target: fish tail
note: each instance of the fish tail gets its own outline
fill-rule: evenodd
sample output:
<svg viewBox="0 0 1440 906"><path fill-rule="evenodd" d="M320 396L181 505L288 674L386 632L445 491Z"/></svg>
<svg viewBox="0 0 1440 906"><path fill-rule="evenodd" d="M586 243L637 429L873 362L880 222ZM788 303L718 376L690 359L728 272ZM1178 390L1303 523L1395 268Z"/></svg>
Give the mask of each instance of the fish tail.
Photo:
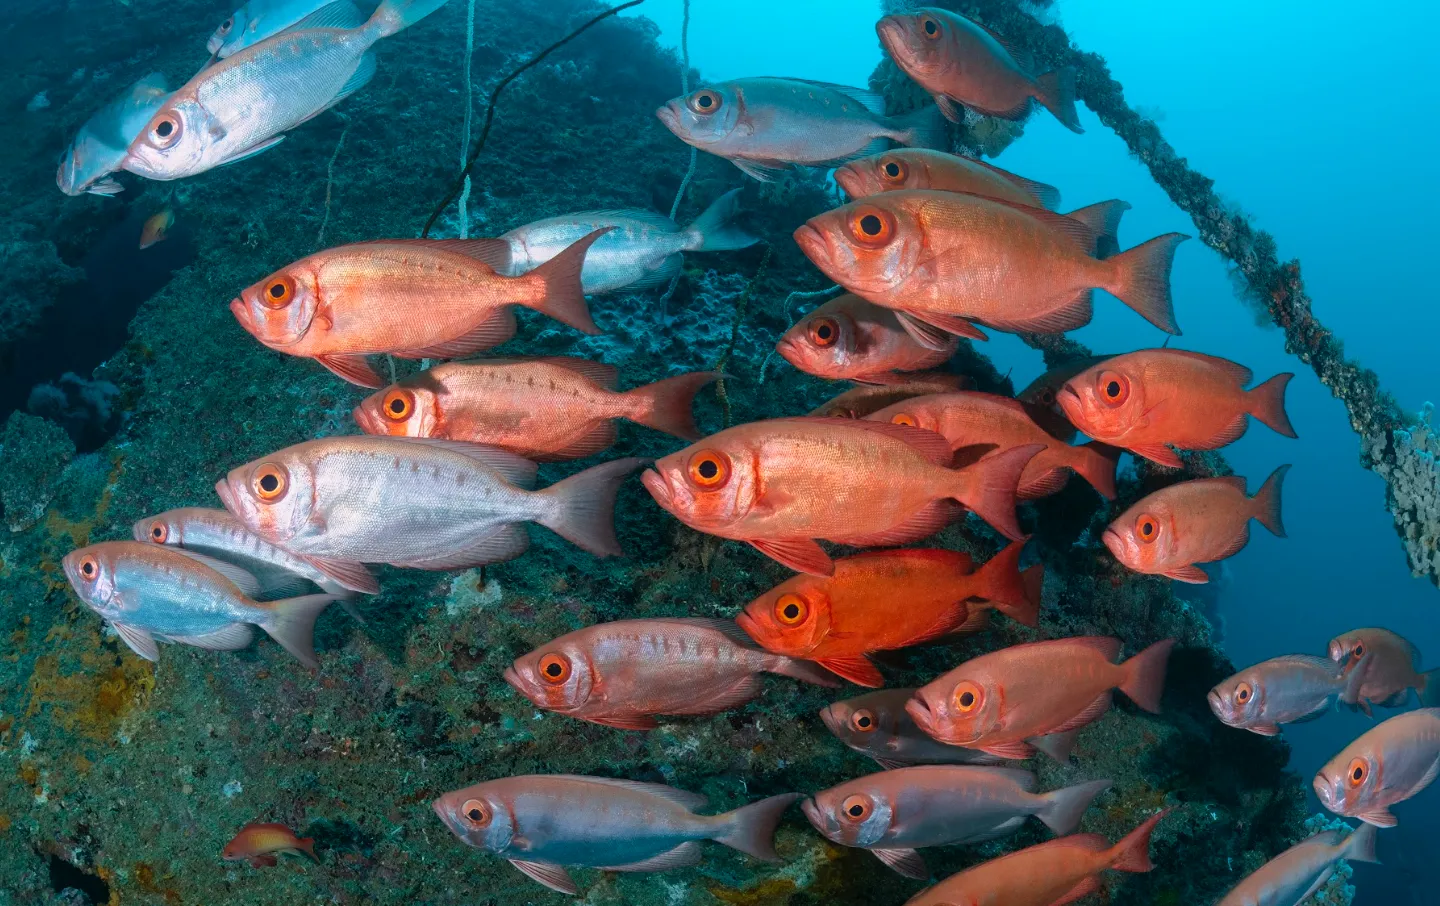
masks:
<svg viewBox="0 0 1440 906"><path fill-rule="evenodd" d="M891 119L890 124L895 131L894 140L907 147L946 151L950 150L950 139L948 122L937 106L928 104L917 110Z"/></svg>
<svg viewBox="0 0 1440 906"><path fill-rule="evenodd" d="M837 688L840 684L834 673L817 663L807 660L779 655L774 655L767 662L765 667L766 671L815 685L828 688Z"/></svg>
<svg viewBox="0 0 1440 906"><path fill-rule="evenodd" d="M1114 500L1117 494L1115 477L1121 449L1099 442L1091 442L1074 448L1072 468L1086 480L1098 492L1107 500Z"/></svg>
<svg viewBox="0 0 1440 906"><path fill-rule="evenodd" d="M1440 704L1440 668L1419 674L1419 682L1415 686L1421 707L1435 707Z"/></svg>
<svg viewBox="0 0 1440 906"><path fill-rule="evenodd" d="M801 798L800 794L788 793L767 798L719 816L716 820L723 823L723 831L713 838L715 841L767 862L780 862L779 857L774 848L773 839L776 828L783 813L792 803Z"/></svg>
<svg viewBox="0 0 1440 906"><path fill-rule="evenodd" d="M308 838L298 838L296 842L296 850L307 856L313 862L319 863L319 860L314 851L314 839Z"/></svg>
<svg viewBox="0 0 1440 906"><path fill-rule="evenodd" d="M1016 512L1018 483L1022 472L1031 459L1045 448L1040 444L1030 444L990 453L978 461L953 473L953 484L947 496L960 502L1009 539L1018 540L1023 537Z"/></svg>
<svg viewBox="0 0 1440 906"><path fill-rule="evenodd" d="M1090 807L1094 799L1112 786L1112 780L1105 779L1081 784L1053 791L1042 795L1043 804L1036 816L1058 836L1065 836L1075 832L1085 811Z"/></svg>
<svg viewBox="0 0 1440 906"><path fill-rule="evenodd" d="M699 440L701 435L695 425L691 409L694 398L699 390L718 379L719 372L694 372L669 378L631 390L623 395L635 407L628 417L633 421L690 442Z"/></svg>
<svg viewBox="0 0 1440 906"><path fill-rule="evenodd" d="M619 487L628 476L649 461L639 458L627 458L601 464L569 477L536 493L552 499L553 504L537 521L578 546L598 556L617 556L623 554L614 529L614 506Z"/></svg>
<svg viewBox="0 0 1440 906"><path fill-rule="evenodd" d="M1285 395L1288 383L1293 377L1293 373L1280 373L1246 392L1246 398L1250 414L1278 433L1293 438L1298 436L1294 430L1285 408Z"/></svg>
<svg viewBox="0 0 1440 906"><path fill-rule="evenodd" d="M1343 858L1353 862L1379 863L1375 848L1375 842L1378 830L1375 826L1368 823L1363 823L1344 840L1344 853Z"/></svg>
<svg viewBox="0 0 1440 906"><path fill-rule="evenodd" d="M313 639L314 625L319 615L328 605L338 599L334 594L315 594L269 602L265 605L271 612L259 625L263 630L307 667L316 668L319 664L314 652Z"/></svg>
<svg viewBox="0 0 1440 906"><path fill-rule="evenodd" d="M591 318L582 285L581 274L586 254L590 246L613 228L609 227L593 232L567 247L552 258L521 279L538 281L543 287L539 300L527 303L533 309L585 333L593 335L602 333Z"/></svg>
<svg viewBox="0 0 1440 906"><path fill-rule="evenodd" d="M1255 510L1253 516L1273 534L1278 537L1285 538L1286 534L1282 519L1281 505L1283 481L1291 466L1286 464L1277 468L1265 481L1252 499Z"/></svg>
<svg viewBox="0 0 1440 906"><path fill-rule="evenodd" d="M1153 644L1120 665L1126 675L1119 686L1120 690L1138 706L1152 713L1160 713L1161 701L1170 653L1176 643L1172 637Z"/></svg>
<svg viewBox="0 0 1440 906"><path fill-rule="evenodd" d="M734 225L730 221L740 212L739 197L742 190L734 189L723 194L708 206L686 229L689 241L688 250L706 252L730 251L746 248L760 241L758 237Z"/></svg>
<svg viewBox="0 0 1440 906"><path fill-rule="evenodd" d="M413 25L445 5L448 0L382 0L364 27L373 30L376 40L391 36Z"/></svg>
<svg viewBox="0 0 1440 906"><path fill-rule="evenodd" d="M1084 129L1079 120L1076 105L1077 84L1075 70L1071 67L1062 67L1041 75L1036 79L1037 91L1035 97L1066 127L1077 133L1083 133Z"/></svg>
<svg viewBox="0 0 1440 906"><path fill-rule="evenodd" d="M1029 574L1020 572L1019 563L1027 539L1020 539L1009 544L977 570L973 576L974 595L993 604L995 608L1014 620L1028 626L1037 626L1040 603L1038 584L1031 581Z"/></svg>
<svg viewBox="0 0 1440 906"><path fill-rule="evenodd" d="M1096 203L1076 210L1064 215L1072 220L1079 221L1092 229L1096 235L1096 245L1094 251L1094 258L1103 259L1111 257L1119 252L1118 231L1123 214L1132 208L1128 202L1119 199Z"/></svg>
<svg viewBox="0 0 1440 906"><path fill-rule="evenodd" d="M1172 809L1167 808L1148 819L1107 851L1111 861L1111 868L1118 871L1142 873L1151 871L1154 867L1148 852L1151 834L1156 826Z"/></svg>
<svg viewBox="0 0 1440 906"><path fill-rule="evenodd" d="M1103 287L1151 323L1170 334L1179 336L1180 332L1174 313L1170 282L1170 275L1176 247L1190 237L1179 233L1170 233L1152 239L1106 260L1111 269L1109 283Z"/></svg>

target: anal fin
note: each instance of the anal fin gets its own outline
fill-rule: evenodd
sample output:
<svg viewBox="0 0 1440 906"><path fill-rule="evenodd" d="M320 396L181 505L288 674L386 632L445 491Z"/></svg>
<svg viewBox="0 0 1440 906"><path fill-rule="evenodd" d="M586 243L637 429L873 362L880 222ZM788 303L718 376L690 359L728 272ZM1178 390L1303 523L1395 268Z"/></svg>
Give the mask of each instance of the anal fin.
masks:
<svg viewBox="0 0 1440 906"><path fill-rule="evenodd" d="M396 354L403 358L413 359L434 358L460 358L505 343L515 335L517 327L512 307L505 305L462 336L421 349L403 351Z"/></svg>
<svg viewBox="0 0 1440 906"><path fill-rule="evenodd" d="M1183 462L1179 456L1165 444L1143 444L1134 446L1129 446L1125 448L1133 454L1144 458L1163 466L1176 469L1183 468Z"/></svg>
<svg viewBox="0 0 1440 906"><path fill-rule="evenodd" d="M701 861L702 849L699 841L688 841L672 849L651 858L623 865L611 866L604 866L602 870L626 872L657 872L696 865Z"/></svg>
<svg viewBox="0 0 1440 906"><path fill-rule="evenodd" d="M273 148L283 141L286 136L282 135L261 142L235 153L219 162L215 166L226 166L258 155Z"/></svg>
<svg viewBox="0 0 1440 906"><path fill-rule="evenodd" d="M210 633L192 636L167 636L173 642L210 650L232 651L246 648L253 640L253 630L249 624L236 622Z"/></svg>

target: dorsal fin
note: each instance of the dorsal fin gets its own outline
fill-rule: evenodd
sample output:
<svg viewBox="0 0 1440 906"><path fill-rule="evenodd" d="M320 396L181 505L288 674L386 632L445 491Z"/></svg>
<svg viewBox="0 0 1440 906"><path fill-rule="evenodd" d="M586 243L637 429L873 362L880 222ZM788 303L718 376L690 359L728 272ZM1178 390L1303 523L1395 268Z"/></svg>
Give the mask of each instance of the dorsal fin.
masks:
<svg viewBox="0 0 1440 906"><path fill-rule="evenodd" d="M1047 184L1025 178L993 165L981 159L967 157L966 160L972 162L1005 179L1035 198L1044 209L1055 210L1059 205L1061 196L1060 190Z"/></svg>
<svg viewBox="0 0 1440 906"><path fill-rule="evenodd" d="M869 112L879 117L886 116L884 98L880 95L866 89L818 80L778 77L771 77L778 81L785 81L806 84L838 92L858 102Z"/></svg>
<svg viewBox="0 0 1440 906"><path fill-rule="evenodd" d="M614 390L618 381L618 371L615 366L586 359L560 356L551 356L547 357L539 357L529 360L565 369L581 376L607 390Z"/></svg>
<svg viewBox="0 0 1440 906"><path fill-rule="evenodd" d="M984 31L1006 51L1027 76L1034 77L1034 59L1032 54L1023 46L1001 35L992 29L972 19L973 23Z"/></svg>
<svg viewBox="0 0 1440 906"><path fill-rule="evenodd" d="M465 256L484 263L500 275L510 275L512 253L510 243L503 239L478 238L480 239L414 239L380 240L388 244L404 244L428 247Z"/></svg>
<svg viewBox="0 0 1440 906"><path fill-rule="evenodd" d="M257 579L249 572L235 564L179 547L166 547L165 550L171 551L203 565L216 572L232 583L248 598L253 599L261 593L261 588Z"/></svg>
<svg viewBox="0 0 1440 906"><path fill-rule="evenodd" d="M1020 204L1002 199L984 199L1028 214L1071 242L1082 252L1089 257L1094 257L1098 235L1089 225L1080 220L1044 208Z"/></svg>
<svg viewBox="0 0 1440 906"><path fill-rule="evenodd" d="M949 466L953 454L949 442L941 435L926 429L884 422L839 418L799 417L791 420L815 423L829 423L842 430L863 430L899 440L907 444L936 465Z"/></svg>
<svg viewBox="0 0 1440 906"><path fill-rule="evenodd" d="M1200 361L1224 371L1234 377L1243 388L1253 380L1253 371L1247 367L1226 359L1193 351L1167 348L1166 354L1184 357Z"/></svg>
<svg viewBox="0 0 1440 906"><path fill-rule="evenodd" d="M288 33L307 29L328 28L356 29L365 23L366 18L351 0L337 0L316 10L283 31Z"/></svg>
<svg viewBox="0 0 1440 906"><path fill-rule="evenodd" d="M1062 640L1068 643L1092 649L1100 653L1113 663L1119 655L1122 643L1119 639L1113 637L1099 636L1091 636L1087 637L1075 637Z"/></svg>
<svg viewBox="0 0 1440 906"><path fill-rule="evenodd" d="M430 446L458 453L494 469L508 482L524 489L533 489L538 468L535 463L516 454L494 447L467 442L429 438L408 438L396 438L407 444Z"/></svg>
<svg viewBox="0 0 1440 906"><path fill-rule="evenodd" d="M709 799L704 795L683 790L663 784L581 775L563 775L546 775L558 779L563 779L619 788L649 795L675 803L687 809L692 810L705 807Z"/></svg>

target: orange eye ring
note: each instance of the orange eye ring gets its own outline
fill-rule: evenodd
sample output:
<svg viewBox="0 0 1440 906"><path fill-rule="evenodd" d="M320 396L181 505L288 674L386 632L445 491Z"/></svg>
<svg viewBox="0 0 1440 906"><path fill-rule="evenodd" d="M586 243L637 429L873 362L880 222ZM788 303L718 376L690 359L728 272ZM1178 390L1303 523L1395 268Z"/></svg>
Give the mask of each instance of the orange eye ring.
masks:
<svg viewBox="0 0 1440 906"><path fill-rule="evenodd" d="M807 336L814 345L820 348L829 348L835 345L840 337L840 328L838 323L835 319L827 317L821 317L810 320L807 329Z"/></svg>
<svg viewBox="0 0 1440 906"><path fill-rule="evenodd" d="M1351 653L1352 660L1359 662L1365 655L1365 648L1363 643L1357 642Z"/></svg>
<svg viewBox="0 0 1440 906"><path fill-rule="evenodd" d="M477 799L470 799L463 803L461 810L461 815L468 824L478 827L488 824L492 817L491 809L482 801Z"/></svg>
<svg viewBox="0 0 1440 906"><path fill-rule="evenodd" d="M731 465L729 457L720 451L703 450L693 455L688 464L688 472L690 479L697 487L707 490L715 490L724 486L731 476Z"/></svg>
<svg viewBox="0 0 1440 906"><path fill-rule="evenodd" d="M711 115L720 110L723 105L723 98L718 92L708 89L703 89L691 95L686 102L689 109L696 114L704 116Z"/></svg>
<svg viewBox="0 0 1440 906"><path fill-rule="evenodd" d="M859 244L866 247L875 248L883 247L893 239L896 233L896 223L892 213L873 206L863 206L852 212L848 225L851 236Z"/></svg>
<svg viewBox="0 0 1440 906"><path fill-rule="evenodd" d="M96 578L99 572L98 563L93 556L86 556L80 563L79 571L84 578L88 580Z"/></svg>
<svg viewBox="0 0 1440 906"><path fill-rule="evenodd" d="M873 813L873 803L868 796L858 794L847 797L841 804L841 816L848 821L861 822L868 818Z"/></svg>
<svg viewBox="0 0 1440 906"><path fill-rule="evenodd" d="M880 177L886 182L897 185L904 183L908 175L908 167L904 161L898 158L892 157L881 161L879 168Z"/></svg>
<svg viewBox="0 0 1440 906"><path fill-rule="evenodd" d="M892 417L892 423L896 425L916 427L917 423L915 417L907 413L898 413Z"/></svg>
<svg viewBox="0 0 1440 906"><path fill-rule="evenodd" d="M859 732L871 732L876 729L877 723L873 714L869 709L859 709L852 714L849 721L851 728Z"/></svg>
<svg viewBox="0 0 1440 906"><path fill-rule="evenodd" d="M1160 527L1159 522L1153 515L1146 513L1137 517L1135 524L1135 536L1142 543L1149 544L1157 540L1160 534Z"/></svg>
<svg viewBox="0 0 1440 906"><path fill-rule="evenodd" d="M397 388L388 392L383 399L382 410L386 418L392 421L399 422L407 420L412 414L414 409L414 397L410 391Z"/></svg>
<svg viewBox="0 0 1440 906"><path fill-rule="evenodd" d="M810 608L807 601L802 597L793 593L785 593L778 598L773 609L776 620L785 626L792 627L799 625L808 618Z"/></svg>
<svg viewBox="0 0 1440 906"><path fill-rule="evenodd" d="M1101 373L1097 379L1096 386L1097 393L1102 401L1106 404L1113 407L1122 405L1128 399L1130 392L1130 381L1125 375L1111 371L1106 371Z"/></svg>
<svg viewBox="0 0 1440 906"><path fill-rule="evenodd" d="M254 494L263 501L272 502L282 497L288 489L289 479L287 470L281 465L274 463L264 463L257 467L252 476L251 485Z"/></svg>
<svg viewBox="0 0 1440 906"><path fill-rule="evenodd" d="M931 17L927 17L922 20L921 27L921 32L927 40L938 40L943 34L942 28L937 20Z"/></svg>
<svg viewBox="0 0 1440 906"><path fill-rule="evenodd" d="M260 301L267 307L274 309L284 308L294 299L296 287L293 278L287 275L282 275L269 280L260 292Z"/></svg>
<svg viewBox="0 0 1440 906"><path fill-rule="evenodd" d="M1237 703L1244 704L1249 703L1254 693L1253 688L1248 682L1242 682L1237 687L1235 695Z"/></svg>
<svg viewBox="0 0 1440 906"><path fill-rule="evenodd" d="M161 150L167 149L175 144L180 138L182 131L182 125L180 120L172 114L166 113L157 117L149 131L147 136L151 144Z"/></svg>
<svg viewBox="0 0 1440 906"><path fill-rule="evenodd" d="M168 539L168 527L164 522L156 520L152 525L149 531L148 536L153 543L160 544L164 544Z"/></svg>
<svg viewBox="0 0 1440 906"><path fill-rule="evenodd" d="M572 672L572 666L570 660L565 655L558 653L551 653L543 656L539 662L539 675L544 682L551 685L560 685L567 681Z"/></svg>
<svg viewBox="0 0 1440 906"><path fill-rule="evenodd" d="M981 704L983 700L983 690L974 683L968 681L958 684L951 696L955 707L961 714L968 714L976 710Z"/></svg>
<svg viewBox="0 0 1440 906"><path fill-rule="evenodd" d="M1364 784L1369 775L1369 765L1363 758L1357 758L1351 761L1346 774L1346 781L1351 788L1358 788Z"/></svg>

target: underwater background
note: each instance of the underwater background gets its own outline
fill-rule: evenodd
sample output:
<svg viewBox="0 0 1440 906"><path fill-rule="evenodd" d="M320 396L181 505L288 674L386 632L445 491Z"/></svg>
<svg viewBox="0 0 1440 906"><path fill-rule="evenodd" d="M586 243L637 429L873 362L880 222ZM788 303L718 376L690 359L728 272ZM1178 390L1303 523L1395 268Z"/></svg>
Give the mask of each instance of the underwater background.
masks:
<svg viewBox="0 0 1440 906"><path fill-rule="evenodd" d="M525 558L459 574L383 571L381 595L360 600L364 627L332 607L317 627L318 673L307 672L273 644L230 655L171 646L157 666L134 657L72 596L58 561L76 545L128 537L136 519L174 506L215 505L212 484L232 466L309 437L354 433L349 411L366 393L252 341L225 308L237 292L285 263L338 242L415 235L456 176L462 154L465 4L457 0L380 49L380 74L366 89L259 158L171 184L122 178L122 195L67 197L54 190L54 162L82 121L126 84L157 68L178 85L205 61L204 39L228 10L210 0L13 2L0 30L5 222L0 228L0 416L14 411L1 434L0 550L0 903L110 903L542 903L563 901L451 837L429 810L436 794L509 773L592 773L674 783L729 809L764 794L815 791L871 768L828 735L814 714L840 693L768 677L764 696L738 710L634 735L539 713L498 679L506 664L543 641L588 624L629 616L726 616L789 573L733 542L715 546L659 511L634 481L622 492L618 528L629 558L600 561L541 531ZM1116 839L1163 804L1178 810L1155 834L1156 871L1111 882L1109 903L1207 904L1306 831L1319 807L1308 777L1372 721L1341 710L1269 741L1218 725L1203 693L1236 667L1290 652L1323 653L1328 638L1357 625L1383 625L1440 654L1433 584L1411 575L1377 476L1362 468L1344 411L1237 287L1223 259L1197 240L1179 248L1172 285L1184 333L1170 344L1241 360L1260 376L1295 370L1287 407L1301 441L1256 428L1222 452L1226 465L1255 484L1278 463L1294 463L1285 490L1286 540L1259 531L1201 592L1121 572L1086 532L1108 509L1077 482L1027 520L1047 569L1043 637L1114 632L1132 649L1176 635L1164 715L1117 707L1084 735L1074 764L1037 766L1047 788L1103 776L1116 780L1083 827ZM1425 267L1434 233L1433 133L1425 122L1428 41L1440 20L1431 4L1391 4L1381 22L1357 23L1355 8L1332 3L1059 3L1033 11L1106 61L1130 100L1225 198L1277 238L1281 260L1300 258L1317 314L1408 412L1432 399L1438 295ZM576 39L508 89L474 175L469 234L490 236L544 216L605 207L669 210L689 155L652 112L679 91L680 2L652 0ZM769 352L806 304L786 297L829 285L789 241L792 228L836 201L823 177L761 185L703 153L678 220L686 223L728 188L744 188L745 223L773 248L692 257L663 312L655 289L592 300L602 335L588 338L531 315L504 353L590 356L618 365L624 388L727 360L732 421L806 413L843 389L800 373ZM829 845L793 812L781 826L776 867L712 845L702 866L666 875L575 872L591 904L899 903L918 890L866 854ZM709 81L764 73L888 86L874 29L879 3L691 0L690 66ZM1120 245L1195 226L1087 108L1080 136L1037 114L996 162L1063 191L1067 209L1114 197L1130 201ZM577 0L477 0L473 48L474 110L499 78L603 6ZM1355 904L1436 903L1437 791L1426 791L1380 839L1382 865L1357 868ZM315 839L322 864L255 871L217 855L245 822L280 821ZM1019 390L1045 369L1040 354L1007 334L956 358L984 389ZM1117 305L1104 303L1074 339L1100 354L1159 344L1163 336ZM1032 637L1009 623L951 649L931 647L893 665L892 685L923 681L966 655ZM926 852L937 877L1045 837L1033 827L1006 841ZM681 443L628 425L610 456L662 456ZM995 536L955 525L940 545L992 554ZM165 207L176 217L166 241L137 250L142 223ZM707 432L727 416L708 390L696 408ZM1117 513L1149 477L1144 467L1124 481ZM579 467L546 465L546 484Z"/></svg>

